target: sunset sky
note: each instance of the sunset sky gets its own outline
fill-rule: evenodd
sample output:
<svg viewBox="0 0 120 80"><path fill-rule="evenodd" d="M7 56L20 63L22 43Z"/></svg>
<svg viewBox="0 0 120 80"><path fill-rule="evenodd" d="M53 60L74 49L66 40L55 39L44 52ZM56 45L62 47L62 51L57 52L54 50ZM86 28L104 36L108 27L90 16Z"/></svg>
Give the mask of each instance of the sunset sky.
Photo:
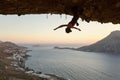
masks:
<svg viewBox="0 0 120 80"><path fill-rule="evenodd" d="M120 30L120 24L114 25L111 23L102 24L97 22L92 22L88 23L83 21L83 23L80 18L79 21L79 28L83 31L78 31L73 29L72 31L73 32L68 34L66 33L65 32L65 28L62 28L55 31L52 30L62 24L66 24L70 21L72 17L68 15L66 19L66 15L55 15L45 14L43 15L23 15L19 17L20 16L14 15L10 15L4 16L6 15L0 15L0 40L3 41L10 41L18 43L76 43L83 43L90 44L95 42L107 36L111 32L116 30ZM48 19L47 17L48 15Z"/></svg>

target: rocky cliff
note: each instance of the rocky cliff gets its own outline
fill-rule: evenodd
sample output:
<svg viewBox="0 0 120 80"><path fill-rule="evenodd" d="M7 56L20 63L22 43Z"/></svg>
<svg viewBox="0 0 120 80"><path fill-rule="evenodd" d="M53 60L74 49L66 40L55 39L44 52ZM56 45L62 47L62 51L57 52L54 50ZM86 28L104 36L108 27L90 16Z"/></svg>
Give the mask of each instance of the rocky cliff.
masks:
<svg viewBox="0 0 120 80"><path fill-rule="evenodd" d="M0 0L0 14L5 14L3 15L12 14L17 14L18 16L26 14L50 14L48 13L53 14L60 14L73 15L73 12L71 10L72 7L76 7L77 12L79 13L79 17L83 20L88 21L86 22L93 21L97 21L102 23L106 23L111 22L115 24L116 24L120 23L120 0Z"/></svg>

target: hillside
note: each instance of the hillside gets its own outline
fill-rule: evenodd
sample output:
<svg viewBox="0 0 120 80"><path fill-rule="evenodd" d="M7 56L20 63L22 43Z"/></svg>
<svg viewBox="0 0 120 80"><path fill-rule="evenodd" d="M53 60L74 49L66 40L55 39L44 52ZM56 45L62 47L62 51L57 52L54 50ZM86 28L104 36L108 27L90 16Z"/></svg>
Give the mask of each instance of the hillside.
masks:
<svg viewBox="0 0 120 80"><path fill-rule="evenodd" d="M0 41L0 80L43 80L39 78L39 77L26 74L24 72L22 69L22 65L24 62L25 61L21 62L16 59L18 58L22 58L19 60L25 59L22 57L26 56L27 48L25 47L19 46L14 43L10 42L4 42ZM12 57L14 56L12 55L16 54L16 57ZM18 55L21 57L17 57ZM21 69L20 67L21 65Z"/></svg>
<svg viewBox="0 0 120 80"><path fill-rule="evenodd" d="M20 46L14 43L10 42L4 42L0 41L0 80L67 80L63 78L55 75L49 74L42 74L41 72L39 73L40 72L36 73L34 70L27 68L29 67L25 67L25 61L28 56L26 53L29 51L26 47Z"/></svg>
<svg viewBox="0 0 120 80"><path fill-rule="evenodd" d="M108 36L101 40L91 45L87 46L84 46L76 49L78 50L92 52L102 52L115 53L119 53L120 51L120 31L115 31L111 32Z"/></svg>

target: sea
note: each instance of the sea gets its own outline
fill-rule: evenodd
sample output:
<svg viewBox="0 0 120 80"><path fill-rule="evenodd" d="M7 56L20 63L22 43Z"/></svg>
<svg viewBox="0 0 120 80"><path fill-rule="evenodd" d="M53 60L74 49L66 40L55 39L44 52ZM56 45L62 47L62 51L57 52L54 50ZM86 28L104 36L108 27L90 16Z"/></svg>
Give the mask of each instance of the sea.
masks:
<svg viewBox="0 0 120 80"><path fill-rule="evenodd" d="M62 77L69 80L120 80L120 53L115 54L111 53L105 53L87 52L79 51L64 49L54 49L55 45L44 45L36 46L29 45L28 48L33 51L28 52L29 56L30 55L32 56L30 57L26 60L26 64L25 65L31 69L33 69L37 72L41 72L45 74L51 74L56 75L60 77ZM74 46L68 45L67 47L78 47L78 44L77 46L73 45ZM65 47L67 46L63 46L61 44L60 47ZM60 45L56 45L57 46L59 46Z"/></svg>

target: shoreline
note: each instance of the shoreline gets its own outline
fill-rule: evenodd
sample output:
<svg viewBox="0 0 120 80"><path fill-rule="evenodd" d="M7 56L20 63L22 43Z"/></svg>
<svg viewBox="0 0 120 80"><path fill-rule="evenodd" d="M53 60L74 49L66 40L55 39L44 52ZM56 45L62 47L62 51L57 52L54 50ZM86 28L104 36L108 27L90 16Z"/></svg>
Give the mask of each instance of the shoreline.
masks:
<svg viewBox="0 0 120 80"><path fill-rule="evenodd" d="M46 74L41 73L43 72L38 72L38 73L33 70L34 69L29 69L27 70L25 66L25 62L27 58L29 58L30 55L27 53L32 50L28 50L28 48L27 47L19 46L11 42L1 42L0 45L0 80L68 80L61 77L54 75L50 74L52 75L48 74L50 75Z"/></svg>
<svg viewBox="0 0 120 80"><path fill-rule="evenodd" d="M26 58L21 57L23 56L23 55L23 53L19 53L19 54L13 53L13 51L12 50L8 50L8 48L4 50L5 51L0 50L0 73L1 77L0 75L0 80L44 80L41 78L33 75L29 75L25 73L24 66L24 62L26 60L21 60ZM11 51L11 53L6 53L10 51ZM18 51L16 52L18 53ZM24 53L24 57L25 55ZM21 54L22 56L20 56Z"/></svg>
<svg viewBox="0 0 120 80"><path fill-rule="evenodd" d="M50 80L68 80L70 79L66 79L62 77L52 74L45 74L41 72L36 72L32 69L28 69L30 68L28 67L23 68L25 69L25 73L27 74L31 74L45 79ZM28 54L31 58L32 56ZM32 51L31 49L30 51ZM28 56L27 58L29 58Z"/></svg>

